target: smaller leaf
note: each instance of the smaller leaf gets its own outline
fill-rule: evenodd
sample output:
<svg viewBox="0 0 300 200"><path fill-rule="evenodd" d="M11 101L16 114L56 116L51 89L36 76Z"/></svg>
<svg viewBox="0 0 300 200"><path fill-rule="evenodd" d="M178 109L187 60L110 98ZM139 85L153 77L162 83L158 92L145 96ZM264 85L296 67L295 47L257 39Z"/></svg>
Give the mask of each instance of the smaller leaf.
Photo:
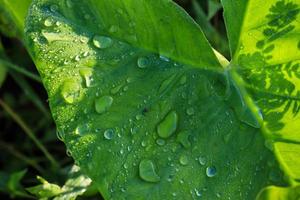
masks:
<svg viewBox="0 0 300 200"><path fill-rule="evenodd" d="M56 185L57 184L52 184L46 181L46 180L39 176L37 176L37 178L42 184L28 188L27 187L27 191L36 196L39 198L47 199L48 198L56 196L61 193L63 192L63 191L60 186Z"/></svg>
<svg viewBox="0 0 300 200"><path fill-rule="evenodd" d="M75 165L71 168L71 170L69 174L70 177L69 178L66 182L64 186L62 187L63 193L58 196L53 199L55 200L67 200L76 199L76 197L81 195L84 194L91 184L92 180L81 172L79 167Z"/></svg>

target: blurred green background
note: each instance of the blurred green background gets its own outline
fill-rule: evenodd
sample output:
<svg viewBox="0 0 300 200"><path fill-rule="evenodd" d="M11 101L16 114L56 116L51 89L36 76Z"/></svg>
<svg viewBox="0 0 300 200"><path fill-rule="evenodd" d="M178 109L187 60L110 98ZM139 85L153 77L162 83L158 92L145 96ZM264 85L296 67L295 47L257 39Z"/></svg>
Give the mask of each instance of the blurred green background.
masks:
<svg viewBox="0 0 300 200"><path fill-rule="evenodd" d="M100 195L87 177L81 174L79 169L73 166L73 159L69 157L64 145L57 137L55 125L51 117L47 101L47 95L42 85L35 67L31 59L23 45L18 32L7 14L8 9L3 2L6 0L0 0L0 152L0 199L35 199L38 197L55 197L59 199L66 196L61 195L61 191L67 192L74 195L84 194L76 199L101 199ZM229 58L228 42L226 36L226 32L222 14L222 8L219 0L177 0L176 2L184 8L195 20L201 27L213 47L221 53L227 58ZM81 185L78 185L78 180L81 180ZM37 179L37 176L43 177Z"/></svg>

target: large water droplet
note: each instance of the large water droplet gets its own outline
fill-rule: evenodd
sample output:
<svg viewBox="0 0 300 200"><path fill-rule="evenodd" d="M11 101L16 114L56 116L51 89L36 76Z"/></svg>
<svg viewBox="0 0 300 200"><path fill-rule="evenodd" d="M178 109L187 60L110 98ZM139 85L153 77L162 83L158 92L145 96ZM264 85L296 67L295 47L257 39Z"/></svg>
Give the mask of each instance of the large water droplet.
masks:
<svg viewBox="0 0 300 200"><path fill-rule="evenodd" d="M148 67L148 66L150 63L148 58L144 57L140 57L140 59L139 57L137 63L139 68L144 68Z"/></svg>
<svg viewBox="0 0 300 200"><path fill-rule="evenodd" d="M191 144L189 138L191 134L189 131L181 131L177 136L177 141L185 148L190 148L191 146Z"/></svg>
<svg viewBox="0 0 300 200"><path fill-rule="evenodd" d="M178 117L177 113L175 111L171 111L161 122L157 127L157 131L158 135L162 138L167 138L171 136L176 130L177 129Z"/></svg>
<svg viewBox="0 0 300 200"><path fill-rule="evenodd" d="M186 166L184 165L188 165L188 161L189 163L188 158L186 155L181 155L179 159L180 163L180 164Z"/></svg>
<svg viewBox="0 0 300 200"><path fill-rule="evenodd" d="M44 22L44 25L47 27L49 27L53 25L53 20L51 18L47 18Z"/></svg>
<svg viewBox="0 0 300 200"><path fill-rule="evenodd" d="M84 78L86 87L90 87L91 85L92 80L91 78L93 70L90 68L84 68L79 70L80 75Z"/></svg>
<svg viewBox="0 0 300 200"><path fill-rule="evenodd" d="M113 102L113 98L110 96L104 96L95 100L95 108L97 113L101 114L107 111L111 106Z"/></svg>
<svg viewBox="0 0 300 200"><path fill-rule="evenodd" d="M104 138L108 140L109 140L113 139L114 135L114 130L112 129L108 129L104 131Z"/></svg>
<svg viewBox="0 0 300 200"><path fill-rule="evenodd" d="M142 160L139 165L139 174L141 178L145 181L155 183L160 181L160 177L156 174L154 163L150 160Z"/></svg>
<svg viewBox="0 0 300 200"><path fill-rule="evenodd" d="M94 46L98 48L103 49L107 48L111 46L113 42L111 38L104 36L100 36L96 35L95 37L94 35L93 42Z"/></svg>
<svg viewBox="0 0 300 200"><path fill-rule="evenodd" d="M61 94L65 101L66 102L71 104L75 102L80 96L80 84L74 80L66 80L63 85L61 90Z"/></svg>
<svg viewBox="0 0 300 200"><path fill-rule="evenodd" d="M207 177L211 177L210 178L215 176L217 172L216 167L212 166L210 166L206 168L206 173Z"/></svg>

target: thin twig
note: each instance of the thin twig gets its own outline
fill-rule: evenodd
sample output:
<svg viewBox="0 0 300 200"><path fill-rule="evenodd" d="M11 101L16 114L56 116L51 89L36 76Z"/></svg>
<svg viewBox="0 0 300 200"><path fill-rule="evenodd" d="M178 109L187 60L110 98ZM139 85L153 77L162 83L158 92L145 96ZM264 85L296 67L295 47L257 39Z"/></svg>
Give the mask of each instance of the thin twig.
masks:
<svg viewBox="0 0 300 200"><path fill-rule="evenodd" d="M22 74L40 83L42 82L39 76L24 69L23 68L12 63L3 59L0 59L0 64L4 65L3 66L13 70Z"/></svg>
<svg viewBox="0 0 300 200"><path fill-rule="evenodd" d="M51 163L53 166L57 168L59 165L56 161L44 146L36 137L33 132L21 118L18 114L13 111L5 102L0 99L0 106L4 107L3 108L14 120L23 130L28 136L36 145L44 154Z"/></svg>

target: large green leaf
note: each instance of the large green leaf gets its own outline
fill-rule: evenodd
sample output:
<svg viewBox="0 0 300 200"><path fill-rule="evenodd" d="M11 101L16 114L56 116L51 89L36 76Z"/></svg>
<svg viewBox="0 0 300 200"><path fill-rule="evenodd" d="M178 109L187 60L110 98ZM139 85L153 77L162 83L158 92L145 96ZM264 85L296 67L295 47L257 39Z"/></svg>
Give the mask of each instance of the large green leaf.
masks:
<svg viewBox="0 0 300 200"><path fill-rule="evenodd" d="M264 133L259 129L263 124L256 106L248 94L235 68L223 70L199 28L183 10L169 0L88 0L84 1L74 0L35 0L29 13L26 28L27 43L39 70L48 93L51 109L61 137L77 163L91 178L97 185L105 199L216 199L254 199L261 188L271 184L285 185L272 152L265 145Z"/></svg>
<svg viewBox="0 0 300 200"><path fill-rule="evenodd" d="M229 29L229 38L236 38L236 31L241 33L235 42L237 47L231 66L237 69L244 80L246 89L260 108L264 119L264 127L270 146L274 151L284 170L288 175L292 184L299 184L300 176L300 139L299 130L300 118L299 114L300 108L300 66L299 62L300 56L300 0L272 0L264 2L257 0L244 1L239 3L247 8L243 15L238 16L243 20L237 27ZM230 23L235 24L228 13L232 13L236 4L231 1L223 0L225 8L225 16Z"/></svg>

